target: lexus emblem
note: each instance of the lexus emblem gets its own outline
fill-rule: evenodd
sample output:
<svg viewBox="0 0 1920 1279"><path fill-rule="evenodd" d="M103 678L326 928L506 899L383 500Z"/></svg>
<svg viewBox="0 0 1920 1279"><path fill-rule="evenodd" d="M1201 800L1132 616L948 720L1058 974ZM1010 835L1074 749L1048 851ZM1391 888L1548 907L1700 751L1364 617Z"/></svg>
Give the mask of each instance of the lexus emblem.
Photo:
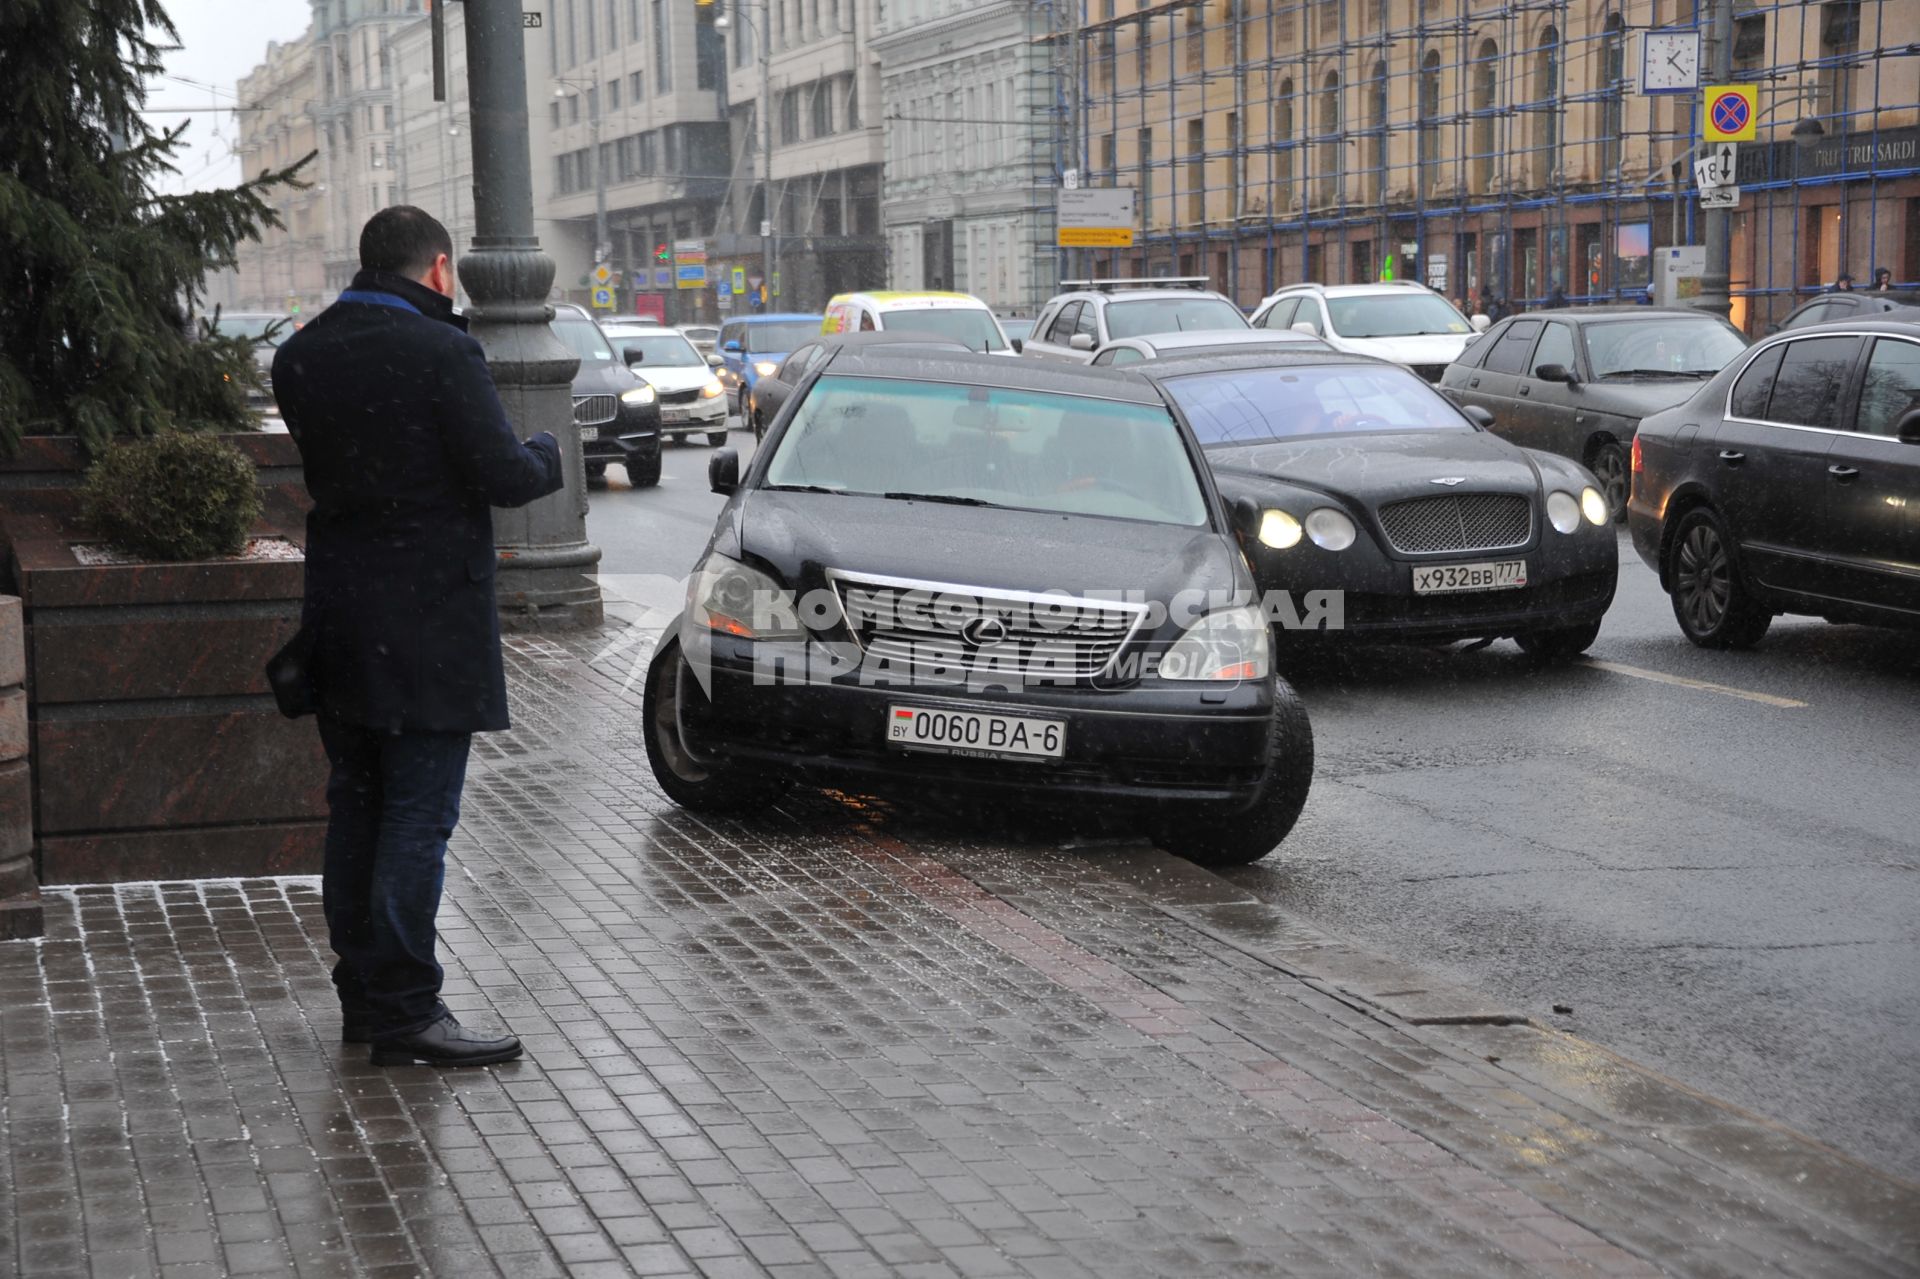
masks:
<svg viewBox="0 0 1920 1279"><path fill-rule="evenodd" d="M1451 487L1464 482L1467 477L1455 476L1441 477L1430 479L1430 483Z"/></svg>
<svg viewBox="0 0 1920 1279"><path fill-rule="evenodd" d="M960 629L961 636L976 649L1001 644L1008 638L1009 630L1007 624L998 617L985 616L968 619Z"/></svg>

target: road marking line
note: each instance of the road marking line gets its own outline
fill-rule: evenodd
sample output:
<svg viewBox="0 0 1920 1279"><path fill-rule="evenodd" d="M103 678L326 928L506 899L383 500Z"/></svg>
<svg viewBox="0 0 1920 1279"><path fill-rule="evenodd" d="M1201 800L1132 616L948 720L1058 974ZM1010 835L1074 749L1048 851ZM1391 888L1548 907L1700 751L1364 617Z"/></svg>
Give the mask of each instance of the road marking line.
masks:
<svg viewBox="0 0 1920 1279"><path fill-rule="evenodd" d="M1801 700L1736 688L1716 683L1683 677L1589 657L1581 659L1582 664L1595 669L1670 685L1734 697L1778 708L1806 708L1809 704Z"/></svg>

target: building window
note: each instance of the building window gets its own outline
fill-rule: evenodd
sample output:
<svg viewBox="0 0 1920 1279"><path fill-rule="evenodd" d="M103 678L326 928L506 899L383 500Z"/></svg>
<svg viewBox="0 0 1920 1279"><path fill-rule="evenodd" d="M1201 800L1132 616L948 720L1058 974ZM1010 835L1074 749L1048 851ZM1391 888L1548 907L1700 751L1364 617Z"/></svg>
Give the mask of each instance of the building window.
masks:
<svg viewBox="0 0 1920 1279"><path fill-rule="evenodd" d="M1100 154L1099 177L1111 184L1116 184L1118 179L1117 166L1117 136L1110 133L1100 139Z"/></svg>
<svg viewBox="0 0 1920 1279"><path fill-rule="evenodd" d="M833 131L831 105L831 95L825 82L818 82L808 90L810 101L810 136L817 138L830 136Z"/></svg>
<svg viewBox="0 0 1920 1279"><path fill-rule="evenodd" d="M1496 161L1495 146L1495 112L1497 100L1499 51L1496 43L1489 38L1480 44L1471 70L1472 84L1470 108L1472 115L1470 167L1473 192L1481 194L1492 192Z"/></svg>
<svg viewBox="0 0 1920 1279"><path fill-rule="evenodd" d="M628 15L629 37L630 42L640 42L643 36L644 25L642 13L642 0L628 0Z"/></svg>
<svg viewBox="0 0 1920 1279"><path fill-rule="evenodd" d="M1205 64L1205 40L1204 9L1200 4L1194 4L1186 10L1186 71L1201 71Z"/></svg>
<svg viewBox="0 0 1920 1279"><path fill-rule="evenodd" d="M610 111L619 110L621 103L621 81L617 77L607 84L607 106Z"/></svg>
<svg viewBox="0 0 1920 1279"><path fill-rule="evenodd" d="M1552 183L1554 174L1560 169L1560 43L1558 29L1549 25L1542 33L1535 57L1536 148L1539 153L1539 169L1535 183L1542 187Z"/></svg>
<svg viewBox="0 0 1920 1279"><path fill-rule="evenodd" d="M596 19L595 0L576 0L585 15L585 38L584 45L587 57L590 59L596 56L599 46Z"/></svg>
<svg viewBox="0 0 1920 1279"><path fill-rule="evenodd" d="M1368 139L1370 199L1377 201L1384 198L1387 181L1388 132L1387 128L1388 106L1388 87L1386 66L1383 60L1375 64L1368 89L1369 103Z"/></svg>
<svg viewBox="0 0 1920 1279"><path fill-rule="evenodd" d="M1599 133L1601 178L1618 179L1622 160L1625 123L1625 42L1622 16L1617 11L1607 17L1603 28L1602 45L1602 106Z"/></svg>
<svg viewBox="0 0 1920 1279"><path fill-rule="evenodd" d="M1319 137L1319 201L1324 204L1336 203L1342 198L1341 187L1343 130L1340 77L1338 71L1328 71L1322 81L1318 111L1317 130Z"/></svg>
<svg viewBox="0 0 1920 1279"><path fill-rule="evenodd" d="M800 115L798 90L788 90L781 95L779 107L780 140L783 145L793 144L799 140L799 123Z"/></svg>
<svg viewBox="0 0 1920 1279"><path fill-rule="evenodd" d="M640 71L634 71L628 77L628 100L636 104L645 98L644 85L644 73Z"/></svg>
<svg viewBox="0 0 1920 1279"><path fill-rule="evenodd" d="M1824 114L1837 119L1836 133L1846 127L1845 116L1851 112L1853 101L1853 82L1856 69L1850 60L1859 50L1860 13L1859 0L1834 0L1821 6L1821 57L1828 62L1819 70L1821 103Z"/></svg>
<svg viewBox="0 0 1920 1279"><path fill-rule="evenodd" d="M1226 120L1227 171L1225 176L1228 206L1227 213L1229 219L1237 221L1241 213L1242 199L1242 153L1244 142L1242 135L1240 116L1236 113L1227 113Z"/></svg>
<svg viewBox="0 0 1920 1279"><path fill-rule="evenodd" d="M1151 73L1151 18L1145 18L1140 23L1137 30L1135 43L1136 81L1139 86L1146 86Z"/></svg>
<svg viewBox="0 0 1920 1279"><path fill-rule="evenodd" d="M1153 223L1153 190L1152 177L1153 133L1151 129L1141 129L1137 135L1137 177L1136 181L1142 229L1149 228Z"/></svg>
<svg viewBox="0 0 1920 1279"><path fill-rule="evenodd" d="M857 73L849 73L845 79L845 124L849 132L861 128L861 121L859 107Z"/></svg>
<svg viewBox="0 0 1920 1279"><path fill-rule="evenodd" d="M653 45L656 92L664 94L671 91L672 44L668 10L666 0L652 0L653 10Z"/></svg>
<svg viewBox="0 0 1920 1279"><path fill-rule="evenodd" d="M1418 91L1419 122L1418 143L1418 180L1420 192L1429 196L1433 194L1439 181L1438 175L1441 146L1440 122L1441 110L1441 54L1436 50L1430 50L1422 60Z"/></svg>
<svg viewBox="0 0 1920 1279"><path fill-rule="evenodd" d="M712 9L702 9L695 27L695 55L696 89L706 91L717 89L724 63L723 34L713 26L711 20Z"/></svg>
<svg viewBox="0 0 1920 1279"><path fill-rule="evenodd" d="M1287 78L1281 81L1273 100L1274 191L1273 210L1276 214L1287 212L1292 206L1297 140L1294 80Z"/></svg>
<svg viewBox="0 0 1920 1279"><path fill-rule="evenodd" d="M576 93L567 97L567 120L569 124L575 124L579 122L580 116L580 96Z"/></svg>
<svg viewBox="0 0 1920 1279"><path fill-rule="evenodd" d="M587 115L590 120L597 118L599 114L599 88L597 84L587 88L586 92L587 104Z"/></svg>
<svg viewBox="0 0 1920 1279"><path fill-rule="evenodd" d="M1203 119L1192 119L1187 122L1187 148L1189 155L1187 170L1187 185L1188 189L1187 218L1189 225L1197 227L1206 224L1205 194L1206 182L1205 161L1206 149L1205 124Z"/></svg>

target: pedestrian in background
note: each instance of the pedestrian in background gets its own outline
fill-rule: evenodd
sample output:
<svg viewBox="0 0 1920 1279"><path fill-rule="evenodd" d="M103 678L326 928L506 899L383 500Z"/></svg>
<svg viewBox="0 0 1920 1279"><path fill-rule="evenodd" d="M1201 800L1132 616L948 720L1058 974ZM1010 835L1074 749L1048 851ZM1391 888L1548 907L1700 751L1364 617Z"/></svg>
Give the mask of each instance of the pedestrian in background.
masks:
<svg viewBox="0 0 1920 1279"><path fill-rule="evenodd" d="M1854 291L1854 282L1852 276L1844 272L1837 276L1833 287L1835 291Z"/></svg>
<svg viewBox="0 0 1920 1279"><path fill-rule="evenodd" d="M1891 269L1882 267L1875 270L1873 278L1872 291L1892 291Z"/></svg>
<svg viewBox="0 0 1920 1279"><path fill-rule="evenodd" d="M1548 295L1545 305L1548 309L1556 309L1568 307L1570 302L1563 286L1555 283Z"/></svg>
<svg viewBox="0 0 1920 1279"><path fill-rule="evenodd" d="M376 212L360 234L361 270L336 303L279 346L272 378L281 411L301 454L314 506L308 517L302 633L309 650L307 681L330 768L323 892L345 1043L371 1043L372 1064L477 1065L509 1060L522 1052L518 1038L463 1028L439 998L443 972L434 952L447 842L457 823L471 734L509 727L494 584L496 559L491 507L519 507L563 487L560 446L544 431L522 444L503 410L482 350L453 310L452 240L441 224L419 208L396 206Z"/></svg>

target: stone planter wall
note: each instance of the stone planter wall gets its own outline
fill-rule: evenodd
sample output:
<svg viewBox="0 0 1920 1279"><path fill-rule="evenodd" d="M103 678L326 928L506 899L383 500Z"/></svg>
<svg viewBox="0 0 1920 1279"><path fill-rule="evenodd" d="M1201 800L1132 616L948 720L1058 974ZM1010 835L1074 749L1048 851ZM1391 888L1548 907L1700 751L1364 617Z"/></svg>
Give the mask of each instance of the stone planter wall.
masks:
<svg viewBox="0 0 1920 1279"><path fill-rule="evenodd" d="M264 679L264 662L297 628L304 566L298 561L249 560L82 566L71 547L89 538L76 521L81 456L70 440L33 440L15 461L0 467L0 508L11 579L24 604L38 873L42 884L318 872L323 831L325 762L313 721L280 718ZM269 510L255 532L301 539L306 502L293 443L286 436L232 435L259 463Z"/></svg>
<svg viewBox="0 0 1920 1279"><path fill-rule="evenodd" d="M31 774L29 760L29 725L25 687L25 636L21 603L16 597L0 596L0 941L37 936L43 932L43 916L34 861Z"/></svg>

